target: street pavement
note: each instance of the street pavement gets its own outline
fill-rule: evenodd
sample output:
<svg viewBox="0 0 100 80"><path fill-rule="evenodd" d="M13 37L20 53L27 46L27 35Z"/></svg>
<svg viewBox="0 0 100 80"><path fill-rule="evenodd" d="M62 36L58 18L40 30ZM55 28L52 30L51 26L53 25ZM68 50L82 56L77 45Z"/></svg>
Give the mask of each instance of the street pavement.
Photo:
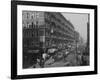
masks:
<svg viewBox="0 0 100 80"><path fill-rule="evenodd" d="M76 58L75 52L74 52L67 54L67 55L64 60L63 56L62 58L58 60L54 60L52 57L49 59L45 61L44 68L49 67L63 67L67 66L65 67L70 66L79 66L78 62ZM40 66L37 62L36 67L36 68L40 68ZM33 68L33 66L29 67L32 68Z"/></svg>
<svg viewBox="0 0 100 80"><path fill-rule="evenodd" d="M65 61L63 58L61 60L54 62L54 58L53 60L52 58L45 62L44 68L45 67L57 67L70 66L78 66L77 60L76 59L76 55L74 53L70 53L65 57ZM50 65L50 63L51 63L51 64Z"/></svg>

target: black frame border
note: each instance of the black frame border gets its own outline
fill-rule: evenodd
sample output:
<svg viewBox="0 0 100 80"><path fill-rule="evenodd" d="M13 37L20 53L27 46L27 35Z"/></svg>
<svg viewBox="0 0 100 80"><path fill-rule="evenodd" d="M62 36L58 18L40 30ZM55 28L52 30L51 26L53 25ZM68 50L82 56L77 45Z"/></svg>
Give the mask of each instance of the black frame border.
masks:
<svg viewBox="0 0 100 80"><path fill-rule="evenodd" d="M98 73L97 64L98 63L97 60L97 23L98 25L97 20L97 5L90 5L76 4L72 4L58 3L54 3L42 2L26 1L13 1L15 0L11 1L11 79L21 79L32 78L36 78L51 77L57 77L66 76L70 76L85 75L96 74ZM59 73L55 73L43 74L39 74L23 75L17 75L17 5L29 5L33 6L31 5L38 6L42 6L57 7L63 7L67 8L65 7L74 8L89 9L94 9L94 20L95 18L94 23L94 56L95 54L94 59L94 63L95 61L94 67L94 71L89 71L77 72L73 72Z"/></svg>

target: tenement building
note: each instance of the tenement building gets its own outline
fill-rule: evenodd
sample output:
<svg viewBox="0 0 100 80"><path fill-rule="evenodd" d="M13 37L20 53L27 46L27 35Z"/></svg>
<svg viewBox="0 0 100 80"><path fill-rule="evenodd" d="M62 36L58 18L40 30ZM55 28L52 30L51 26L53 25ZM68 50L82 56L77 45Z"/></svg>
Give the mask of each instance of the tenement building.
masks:
<svg viewBox="0 0 100 80"><path fill-rule="evenodd" d="M36 46L40 46L41 42L42 43L42 47L45 48L51 47L54 46L58 47L63 48L67 47L68 44L70 44L74 43L75 39L74 31L75 33L74 27L71 23L71 22L66 19L61 13L57 12L48 12L32 11L23 11L22 14L22 18L23 34L23 48L32 48Z"/></svg>

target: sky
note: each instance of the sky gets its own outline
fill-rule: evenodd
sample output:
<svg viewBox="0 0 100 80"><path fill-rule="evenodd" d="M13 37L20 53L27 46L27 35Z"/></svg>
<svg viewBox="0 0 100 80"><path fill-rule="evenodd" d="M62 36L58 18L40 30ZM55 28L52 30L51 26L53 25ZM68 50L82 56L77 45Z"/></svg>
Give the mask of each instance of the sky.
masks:
<svg viewBox="0 0 100 80"><path fill-rule="evenodd" d="M85 42L87 39L87 26L88 18L88 14L84 14L72 13L68 13L64 12L66 13L62 13L63 16L72 23L76 31L79 32L80 35L83 39Z"/></svg>

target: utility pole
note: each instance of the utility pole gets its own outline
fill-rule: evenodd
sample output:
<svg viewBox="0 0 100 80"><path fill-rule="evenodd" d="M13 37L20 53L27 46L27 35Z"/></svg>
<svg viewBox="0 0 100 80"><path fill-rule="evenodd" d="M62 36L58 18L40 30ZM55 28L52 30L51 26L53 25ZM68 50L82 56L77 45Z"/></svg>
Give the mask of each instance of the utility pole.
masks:
<svg viewBox="0 0 100 80"><path fill-rule="evenodd" d="M76 31L74 31L75 41L75 52L76 64L77 62L77 35Z"/></svg>

